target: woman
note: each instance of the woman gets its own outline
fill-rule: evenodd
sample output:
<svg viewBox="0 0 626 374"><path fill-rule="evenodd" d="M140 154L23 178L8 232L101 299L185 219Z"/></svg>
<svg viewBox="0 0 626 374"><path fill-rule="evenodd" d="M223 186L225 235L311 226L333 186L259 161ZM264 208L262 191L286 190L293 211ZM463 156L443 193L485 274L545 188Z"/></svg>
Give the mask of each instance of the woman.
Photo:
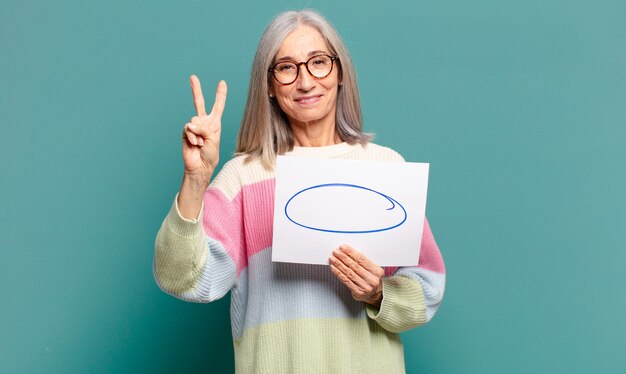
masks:
<svg viewBox="0 0 626 374"><path fill-rule="evenodd" d="M184 179L180 190L157 236L154 269L155 278L163 290L183 300L209 303L231 291L231 319L237 372L288 373L343 373L404 372L404 357L399 332L424 324L435 314L442 299L445 283L445 267L426 220L418 266L382 269L346 243L333 251L327 266L271 262L274 179L273 166L277 155L347 159L404 161L395 151L369 142L369 136L363 133L359 99L354 69L347 50L336 32L324 18L312 11L282 13L272 21L262 36L253 64L249 94L238 138L237 156L227 163L207 188L218 161L221 122L226 96L226 83L219 82L212 111L207 116L199 79L192 75L191 84L197 114L183 128Z"/></svg>

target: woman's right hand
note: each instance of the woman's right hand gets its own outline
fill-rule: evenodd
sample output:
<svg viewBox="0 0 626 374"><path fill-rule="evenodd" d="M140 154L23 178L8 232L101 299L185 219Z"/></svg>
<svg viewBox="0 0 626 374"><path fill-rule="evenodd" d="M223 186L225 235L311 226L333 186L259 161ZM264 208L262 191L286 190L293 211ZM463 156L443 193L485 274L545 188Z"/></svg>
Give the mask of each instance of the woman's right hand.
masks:
<svg viewBox="0 0 626 374"><path fill-rule="evenodd" d="M206 114L205 105L199 79L193 74L190 79L193 96L197 114L184 127L182 135L182 150L184 165L184 173L183 180L178 198L178 209L183 218L190 219L196 219L201 211L203 196L219 160L219 147L221 131L221 117L224 109L227 91L227 87L225 81L220 81L217 88L215 102L209 115Z"/></svg>
<svg viewBox="0 0 626 374"><path fill-rule="evenodd" d="M190 78L192 92L197 115L191 118L190 122L185 124L182 135L182 150L184 165L185 178L207 186L219 160L219 147L221 131L221 119L225 104L227 92L227 86L224 81L220 81L217 88L215 100L211 113L207 115L200 82L196 75L192 75Z"/></svg>

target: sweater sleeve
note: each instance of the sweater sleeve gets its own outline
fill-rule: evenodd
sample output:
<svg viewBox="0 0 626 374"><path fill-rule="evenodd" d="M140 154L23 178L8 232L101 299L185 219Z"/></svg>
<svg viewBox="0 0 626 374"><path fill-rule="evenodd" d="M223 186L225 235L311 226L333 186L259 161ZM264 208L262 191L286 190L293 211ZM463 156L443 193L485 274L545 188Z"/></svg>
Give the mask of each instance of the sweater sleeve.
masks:
<svg viewBox="0 0 626 374"><path fill-rule="evenodd" d="M228 189L219 188L219 184L226 180L236 189L234 174L227 164L205 192L202 209L197 219L187 220L180 215L177 203L177 195L168 214L162 224L156 238L153 271L156 282L163 291L182 300L194 302L209 302L223 297L235 284L242 252L244 251L242 233L241 198L230 198Z"/></svg>
<svg viewBox="0 0 626 374"><path fill-rule="evenodd" d="M445 268L441 254L435 241L427 219L425 218L418 266L391 268L386 270L393 275L383 278L383 299L379 308L366 304L367 315L385 329L391 332L401 332L424 324L431 320L441 304L445 288Z"/></svg>

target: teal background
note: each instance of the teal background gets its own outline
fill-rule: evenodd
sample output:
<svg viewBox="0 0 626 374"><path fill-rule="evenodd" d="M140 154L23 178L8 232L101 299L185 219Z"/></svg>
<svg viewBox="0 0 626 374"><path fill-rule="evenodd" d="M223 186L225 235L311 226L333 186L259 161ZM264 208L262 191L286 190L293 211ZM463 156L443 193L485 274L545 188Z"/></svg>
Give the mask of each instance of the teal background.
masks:
<svg viewBox="0 0 626 374"><path fill-rule="evenodd" d="M103 372L233 372L228 297L210 305L185 303L160 292L153 279L151 265L155 235L181 183L180 129L194 113L187 76L198 73L209 101L219 78L229 82L229 94L223 121L222 162L231 156L246 94L251 61L260 35L273 16L284 9L313 7L333 21L349 47L358 71L366 130L377 134L376 142L396 149L409 160L432 163L427 213L447 266L447 289L442 308L429 325L403 334L408 373L626 372L626 171L626 1L411 1L383 3L378 1L271 1L243 3L236 1L0 1L0 194L1 244L0 372L98 373Z"/></svg>

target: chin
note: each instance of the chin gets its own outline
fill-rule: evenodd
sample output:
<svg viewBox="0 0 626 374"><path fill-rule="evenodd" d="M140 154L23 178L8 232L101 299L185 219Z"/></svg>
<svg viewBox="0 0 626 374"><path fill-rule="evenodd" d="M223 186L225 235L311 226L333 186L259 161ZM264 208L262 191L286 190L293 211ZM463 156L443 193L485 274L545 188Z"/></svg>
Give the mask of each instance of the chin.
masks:
<svg viewBox="0 0 626 374"><path fill-rule="evenodd" d="M295 120L301 123L311 123L321 121L327 116L298 116L293 118L295 119Z"/></svg>

